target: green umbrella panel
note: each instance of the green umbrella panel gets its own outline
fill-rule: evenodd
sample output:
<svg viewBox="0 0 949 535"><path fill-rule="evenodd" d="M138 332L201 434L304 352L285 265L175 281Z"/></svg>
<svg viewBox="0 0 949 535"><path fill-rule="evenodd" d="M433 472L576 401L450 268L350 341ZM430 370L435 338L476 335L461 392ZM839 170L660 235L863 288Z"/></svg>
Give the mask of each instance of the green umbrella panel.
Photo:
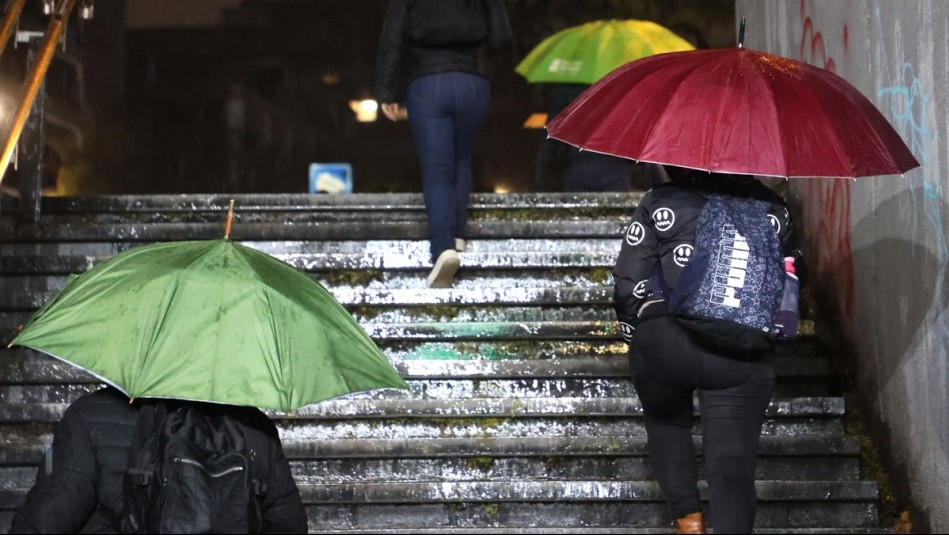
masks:
<svg viewBox="0 0 949 535"><path fill-rule="evenodd" d="M187 399L261 407L289 412L306 405L350 393L381 388L407 388L406 383L361 326L326 289L295 268L263 252L225 239L219 240L157 243L128 250L69 280L64 290L32 317L12 343L33 348L85 369L133 398L148 397Z"/></svg>
<svg viewBox="0 0 949 535"><path fill-rule="evenodd" d="M514 69L531 83L565 83L592 84L625 63L656 54L694 49L691 43L659 24L644 20L629 19L625 20L600 20L564 29L548 37L536 46Z"/></svg>

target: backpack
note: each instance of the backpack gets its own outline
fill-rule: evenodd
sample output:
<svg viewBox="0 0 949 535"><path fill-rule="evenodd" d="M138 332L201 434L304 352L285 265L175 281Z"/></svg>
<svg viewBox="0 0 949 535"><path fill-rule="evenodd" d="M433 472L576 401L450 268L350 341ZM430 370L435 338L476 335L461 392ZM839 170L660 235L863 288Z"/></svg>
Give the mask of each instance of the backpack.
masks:
<svg viewBox="0 0 949 535"><path fill-rule="evenodd" d="M405 33L411 43L421 47L452 47L475 46L488 39L487 17L483 0L415 0L410 3L406 16Z"/></svg>
<svg viewBox="0 0 949 535"><path fill-rule="evenodd" d="M124 502L120 520L122 533L255 533L259 531L261 520L260 503L266 487L251 476L258 471L247 451L261 451L250 447L238 422L220 410L202 410L195 404L157 404L144 406L140 411L124 480L123 495Z"/></svg>
<svg viewBox="0 0 949 535"><path fill-rule="evenodd" d="M668 299L669 310L697 342L714 350L753 352L772 348L780 330L775 326L775 314L781 304L785 281L784 262L779 239L768 218L769 203L761 200L710 194L698 218L693 251Z"/></svg>

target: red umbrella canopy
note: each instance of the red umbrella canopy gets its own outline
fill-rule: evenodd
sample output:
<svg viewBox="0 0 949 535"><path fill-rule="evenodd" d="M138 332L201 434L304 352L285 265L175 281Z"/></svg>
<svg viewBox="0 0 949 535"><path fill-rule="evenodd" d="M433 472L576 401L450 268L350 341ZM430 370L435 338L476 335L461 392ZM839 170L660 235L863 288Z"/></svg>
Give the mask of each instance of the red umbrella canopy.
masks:
<svg viewBox="0 0 949 535"><path fill-rule="evenodd" d="M895 130L870 101L844 79L834 73L793 59L740 48L698 50L655 55L623 65L590 87L547 125L549 136L587 150L645 161L724 173L788 177L856 177L902 173L920 165Z"/></svg>

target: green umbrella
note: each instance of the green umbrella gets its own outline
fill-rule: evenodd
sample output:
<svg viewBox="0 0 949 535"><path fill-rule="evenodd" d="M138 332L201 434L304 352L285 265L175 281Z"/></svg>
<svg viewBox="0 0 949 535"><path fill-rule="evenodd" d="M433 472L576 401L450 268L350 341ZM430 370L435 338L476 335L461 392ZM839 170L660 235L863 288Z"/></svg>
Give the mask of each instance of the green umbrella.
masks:
<svg viewBox="0 0 949 535"><path fill-rule="evenodd" d="M130 398L149 397L185 399L261 407L289 412L303 406L345 394L379 388L407 388L406 383L360 325L327 290L300 271L264 253L226 239L217 240L155 243L126 251L69 280L63 291L33 316L12 343L39 350L84 369L125 392Z"/></svg>
<svg viewBox="0 0 949 535"><path fill-rule="evenodd" d="M651 21L629 19L625 20L601 20L567 28L548 37L537 46L514 69L531 83L568 83L593 84L608 73L628 62L655 54L695 49L690 43L664 27Z"/></svg>

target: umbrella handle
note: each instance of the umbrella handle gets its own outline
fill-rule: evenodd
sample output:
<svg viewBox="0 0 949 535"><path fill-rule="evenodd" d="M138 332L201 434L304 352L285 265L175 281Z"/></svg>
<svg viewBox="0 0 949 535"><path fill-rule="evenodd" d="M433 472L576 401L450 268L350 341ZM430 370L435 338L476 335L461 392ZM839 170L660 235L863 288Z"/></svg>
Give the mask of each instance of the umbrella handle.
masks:
<svg viewBox="0 0 949 535"><path fill-rule="evenodd" d="M230 232L233 218L234 205L235 203L234 199L230 199L229 207L226 222L225 230L224 239L229 239Z"/></svg>

